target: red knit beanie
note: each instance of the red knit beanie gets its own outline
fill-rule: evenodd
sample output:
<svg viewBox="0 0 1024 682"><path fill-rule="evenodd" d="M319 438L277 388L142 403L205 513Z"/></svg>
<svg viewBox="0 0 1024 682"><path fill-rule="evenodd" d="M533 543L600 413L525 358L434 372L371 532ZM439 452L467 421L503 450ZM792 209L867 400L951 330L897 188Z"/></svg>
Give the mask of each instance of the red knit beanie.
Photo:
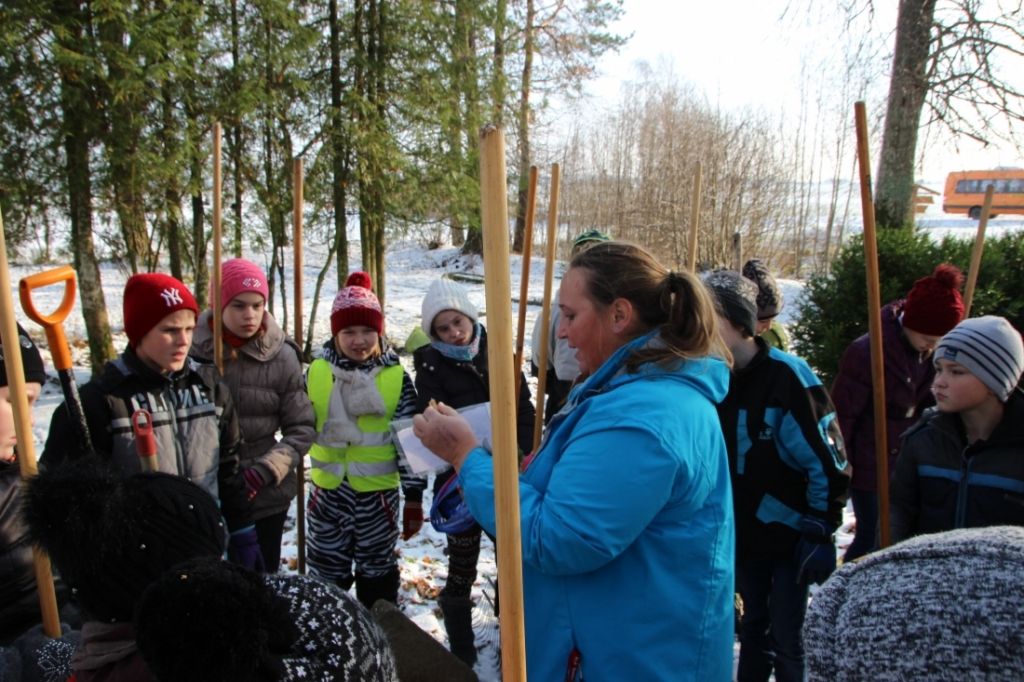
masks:
<svg viewBox="0 0 1024 682"><path fill-rule="evenodd" d="M937 266L932 274L917 280L906 297L903 310L903 327L919 333L932 336L943 336L961 321L964 313L964 305L959 289L963 282L963 274L953 265L945 263Z"/></svg>
<svg viewBox="0 0 1024 682"><path fill-rule="evenodd" d="M222 310L239 294L248 292L260 294L266 302L269 298L269 291L267 279L260 267L248 260L240 258L235 258L223 262L221 272L221 302ZM212 302L212 289L211 291L211 304Z"/></svg>
<svg viewBox="0 0 1024 682"><path fill-rule="evenodd" d="M198 307L192 294L184 284L172 276L160 273L145 273L134 275L127 280L123 296L123 323L130 347L135 348L143 337L166 316L179 310L188 309L198 315Z"/></svg>
<svg viewBox="0 0 1024 682"><path fill-rule="evenodd" d="M331 326L332 336L336 336L344 328L357 325L367 326L376 330L379 335L383 333L384 321L381 307L378 299L372 291L372 282L370 276L365 272L357 271L350 274L346 282L346 286L337 293L332 306L331 317Z"/></svg>

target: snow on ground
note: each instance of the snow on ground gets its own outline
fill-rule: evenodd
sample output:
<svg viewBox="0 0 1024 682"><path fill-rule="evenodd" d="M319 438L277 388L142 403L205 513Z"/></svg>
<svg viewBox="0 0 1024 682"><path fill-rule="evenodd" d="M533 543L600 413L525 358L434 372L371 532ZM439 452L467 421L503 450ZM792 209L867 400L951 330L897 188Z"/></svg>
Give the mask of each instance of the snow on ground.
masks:
<svg viewBox="0 0 1024 682"><path fill-rule="evenodd" d="M429 250L416 241L402 241L388 249L385 305L386 333L399 349L420 321L420 303L431 281L445 273L484 275L482 258L461 256L454 246ZM446 577L445 538L426 522L422 531L408 541L399 540L397 549L402 575L400 606L405 614L442 643L446 643L446 635L435 598ZM499 680L496 621L492 607L496 572L493 545L484 537L478 568L480 574L471 594L477 605L473 621L480 640L486 640L477 669L482 681ZM19 318L39 344L52 376L34 410L37 455L46 437L50 416L62 398L41 329L19 312ZM107 262L100 267L106 304L116 349L122 349L126 343L122 323L122 291L128 273ZM71 348L76 377L80 385L89 379L88 352L78 298L64 326ZM303 311L310 315L317 274L326 256L326 250L311 246L304 257L303 281L304 293ZM328 312L336 290L333 270L319 300L314 336L314 349L330 336ZM925 226L937 236L950 232L973 239L976 221L933 217ZM780 283L787 303L779 318L784 325L793 322L803 285L802 281L782 279ZM282 570L294 571L297 552L293 502L284 540ZM545 262L539 255L531 260L528 300L540 300L544 292ZM35 306L44 314L56 308L64 292L59 286L34 291ZM518 320L518 304L522 259L514 254L511 259L513 321ZM1024 229L1024 219L997 218L989 223L988 235ZM531 331L541 306L527 305L524 352L524 366L528 367ZM473 302L485 316L485 296L483 283L463 282ZM853 520L852 511L847 507L845 523L836 536L841 551L850 543ZM12 266L12 293L17 299L17 280L46 268L34 266ZM349 259L353 270L361 267L358 245L354 245ZM267 260L251 253L245 255L267 269ZM560 277L565 265L556 262L555 277ZM289 266L285 271L286 281L292 282L293 272ZM402 356L407 370L411 370L411 356ZM423 505L429 511L430 493L429 485ZM531 390L536 391L536 382L531 378Z"/></svg>

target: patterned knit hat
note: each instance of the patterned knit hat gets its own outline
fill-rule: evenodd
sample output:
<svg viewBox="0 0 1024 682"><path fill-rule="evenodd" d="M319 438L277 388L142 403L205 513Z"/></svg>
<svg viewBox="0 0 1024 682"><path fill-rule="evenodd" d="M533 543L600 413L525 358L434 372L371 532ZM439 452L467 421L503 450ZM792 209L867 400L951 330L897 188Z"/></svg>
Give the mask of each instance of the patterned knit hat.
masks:
<svg viewBox="0 0 1024 682"><path fill-rule="evenodd" d="M1024 373L1024 343L1019 332L1003 317L991 316L965 319L941 339L935 350L934 358L952 361L961 364L1004 402L1009 398Z"/></svg>
<svg viewBox="0 0 1024 682"><path fill-rule="evenodd" d="M387 639L362 605L338 587L303 575L259 574L220 560L208 559L189 562L169 571L148 588L140 601L136 616L137 644L151 671L160 680L218 681L223 680L325 680L383 682L397 680L396 668Z"/></svg>
<svg viewBox="0 0 1024 682"><path fill-rule="evenodd" d="M199 310L193 295L183 283L172 276L160 273L144 273L134 275L127 281L123 295L123 323L130 347L134 348L150 330L168 315L182 309L192 310L198 317Z"/></svg>
<svg viewBox="0 0 1024 682"><path fill-rule="evenodd" d="M97 621L129 621L141 592L167 569L185 560L202 556L219 557L224 552L226 535L217 503L206 491L182 477L164 473L141 473L122 479L97 458L88 457L45 470L26 484L25 518L32 540L46 550L80 604Z"/></svg>
<svg viewBox="0 0 1024 682"><path fill-rule="evenodd" d="M221 272L221 297L222 311L238 294L250 292L261 295L266 303L269 298L269 289L266 277L260 267L250 261L240 258L235 258L223 262ZM211 305L212 303L212 290L211 292Z"/></svg>
<svg viewBox="0 0 1024 682"><path fill-rule="evenodd" d="M38 348L21 325L17 323L18 339L20 343L22 364L25 382L45 384L47 378L42 358ZM6 362L2 345L0 345L0 387L7 386L8 382L6 367Z"/></svg>
<svg viewBox="0 0 1024 682"><path fill-rule="evenodd" d="M758 290L756 285L736 271L724 270L717 270L703 277L704 284L715 300L718 311L734 325L742 329L750 336L754 336L757 322L757 302Z"/></svg>
<svg viewBox="0 0 1024 682"><path fill-rule="evenodd" d="M964 305L959 289L963 282L963 276L959 269L948 263L937 265L932 274L917 280L907 295L904 303L902 324L906 328L924 335L940 336L945 334L960 322L964 313Z"/></svg>
<svg viewBox="0 0 1024 682"><path fill-rule="evenodd" d="M478 310L470 301L466 289L458 283L450 279L440 278L432 282L422 302L421 313L421 327L432 338L436 338L432 330L434 318L445 310L454 310L463 314L475 324L478 319Z"/></svg>
<svg viewBox="0 0 1024 682"><path fill-rule="evenodd" d="M768 320L777 316L782 310L784 306L784 299L781 289L763 261L759 259L751 259L746 262L742 269L742 275L755 283L758 289L757 302L757 320Z"/></svg>
<svg viewBox="0 0 1024 682"><path fill-rule="evenodd" d="M809 681L859 680L966 680L1015 678L1024 665L1024 631L1020 627L1024 589L1020 576L1024 570L1024 527L998 526L957 530L915 537L840 567L821 588L808 605L803 635Z"/></svg>
<svg viewBox="0 0 1024 682"><path fill-rule="evenodd" d="M372 290L372 282L369 275L362 271L355 271L348 276L345 287L338 292L333 302L331 314L331 324L332 336L336 336L344 328L357 325L365 326L375 329L379 335L383 334L384 322L382 310L378 299Z"/></svg>

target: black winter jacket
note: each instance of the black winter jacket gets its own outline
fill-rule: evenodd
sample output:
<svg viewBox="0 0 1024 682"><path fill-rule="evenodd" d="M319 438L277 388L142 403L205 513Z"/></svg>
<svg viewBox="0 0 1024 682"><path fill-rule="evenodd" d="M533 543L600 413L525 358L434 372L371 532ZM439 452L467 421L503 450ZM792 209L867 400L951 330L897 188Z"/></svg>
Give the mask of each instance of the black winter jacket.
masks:
<svg viewBox="0 0 1024 682"><path fill-rule="evenodd" d="M446 357L431 345L422 346L414 352L415 383L418 397L416 413L423 413L432 398L456 409L489 401L489 391L486 329L481 325L481 338L478 353L472 361L464 362ZM535 413L528 384L524 375L520 372L520 387L517 424L517 444L523 454L529 453L532 447ZM451 475L442 474L437 476L435 488L444 482Z"/></svg>
<svg viewBox="0 0 1024 682"><path fill-rule="evenodd" d="M99 455L127 474L141 471L130 419L136 408L145 408L152 414L154 435L157 442L159 470L188 478L219 500L229 530L233 531L252 524L252 511L239 467L240 430L234 402L226 385L217 378L215 366L196 364L191 358L182 370L170 376L163 375L146 365L129 347L117 360L107 363L101 376L91 380L81 388L81 399L93 446ZM46 467L59 466L66 458L79 456L78 433L70 418L66 405L62 403L54 413L40 465Z"/></svg>
<svg viewBox="0 0 1024 682"><path fill-rule="evenodd" d="M945 531L958 528L1003 525L1024 525L1024 396L1018 390L1007 401L1003 418L987 440L968 445L959 414L930 410L904 435L901 451L890 481L890 523L891 539L894 543L915 535Z"/></svg>

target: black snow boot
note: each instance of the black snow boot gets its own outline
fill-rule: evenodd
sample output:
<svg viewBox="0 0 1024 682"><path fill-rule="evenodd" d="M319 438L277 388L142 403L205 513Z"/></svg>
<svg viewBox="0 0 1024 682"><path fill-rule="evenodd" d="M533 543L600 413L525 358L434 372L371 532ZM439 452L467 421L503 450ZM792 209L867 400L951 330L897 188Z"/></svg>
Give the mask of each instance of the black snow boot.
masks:
<svg viewBox="0 0 1024 682"><path fill-rule="evenodd" d="M452 653L471 667L476 663L477 655L474 640L474 633L472 625L472 610L474 605L471 599L467 597L453 597L442 595L438 600L442 610L445 626L449 641L449 648Z"/></svg>
<svg viewBox="0 0 1024 682"><path fill-rule="evenodd" d="M397 565L383 575L371 577L357 575L355 581L357 599L368 609L372 609L373 604L381 599L397 605L397 600L400 576Z"/></svg>

